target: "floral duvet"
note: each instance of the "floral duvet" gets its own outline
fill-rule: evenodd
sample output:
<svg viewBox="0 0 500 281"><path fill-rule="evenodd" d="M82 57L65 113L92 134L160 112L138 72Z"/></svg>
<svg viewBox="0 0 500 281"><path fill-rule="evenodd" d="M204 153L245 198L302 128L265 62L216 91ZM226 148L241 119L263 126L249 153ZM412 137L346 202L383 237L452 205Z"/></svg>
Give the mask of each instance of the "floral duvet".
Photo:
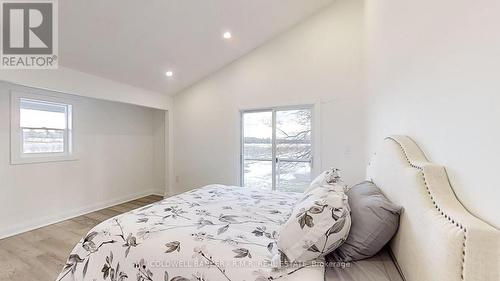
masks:
<svg viewBox="0 0 500 281"><path fill-rule="evenodd" d="M224 280L236 281L241 280L323 280L324 269L307 265L282 267L278 270L275 265L280 262L280 254L276 246L277 232L289 217L293 207L302 194L274 192L246 188L217 185L212 185L184 193L110 219L94 227L74 248L57 280L67 281L72 280L90 281L97 280L122 281L126 280L149 281Z"/></svg>

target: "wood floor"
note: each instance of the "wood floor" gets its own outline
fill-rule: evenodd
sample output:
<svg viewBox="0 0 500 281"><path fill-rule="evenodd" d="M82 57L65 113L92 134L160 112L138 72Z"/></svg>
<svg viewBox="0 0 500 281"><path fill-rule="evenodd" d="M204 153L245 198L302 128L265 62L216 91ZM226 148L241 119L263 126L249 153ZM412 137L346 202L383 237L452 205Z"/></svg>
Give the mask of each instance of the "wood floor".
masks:
<svg viewBox="0 0 500 281"><path fill-rule="evenodd" d="M0 240L0 281L54 281L62 269L72 249L79 241L92 227L105 220L125 212L162 200L160 196L152 195L139 199L135 200L98 211L21 234Z"/></svg>

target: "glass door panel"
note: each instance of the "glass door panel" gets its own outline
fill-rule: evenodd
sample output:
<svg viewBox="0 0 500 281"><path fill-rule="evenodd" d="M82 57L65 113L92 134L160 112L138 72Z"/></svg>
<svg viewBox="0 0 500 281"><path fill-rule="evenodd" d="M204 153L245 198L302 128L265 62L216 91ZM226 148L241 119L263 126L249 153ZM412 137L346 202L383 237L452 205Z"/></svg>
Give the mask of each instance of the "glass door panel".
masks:
<svg viewBox="0 0 500 281"><path fill-rule="evenodd" d="M307 187L311 180L312 157L311 127L312 112L308 107L303 109L277 110L276 113L275 127L276 131L276 168L276 189L282 191L292 191L301 192Z"/></svg>
<svg viewBox="0 0 500 281"><path fill-rule="evenodd" d="M273 186L273 111L260 111L258 112L248 112L243 115L242 126L243 124L243 139L242 143L243 147L243 169L242 173L243 179L243 186L266 189L271 190Z"/></svg>

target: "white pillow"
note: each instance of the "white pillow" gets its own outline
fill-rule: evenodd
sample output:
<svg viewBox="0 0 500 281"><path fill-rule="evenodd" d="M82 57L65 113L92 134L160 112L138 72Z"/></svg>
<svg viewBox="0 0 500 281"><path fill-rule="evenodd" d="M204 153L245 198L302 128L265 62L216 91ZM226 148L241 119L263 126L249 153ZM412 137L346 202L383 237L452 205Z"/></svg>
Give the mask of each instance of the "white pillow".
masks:
<svg viewBox="0 0 500 281"><path fill-rule="evenodd" d="M346 187L340 175L340 170L335 168L329 168L331 169L325 171L321 173L312 181L310 185L304 192L304 193L308 193L316 188L323 186L337 186L338 188L338 185L342 186L345 191Z"/></svg>
<svg viewBox="0 0 500 281"><path fill-rule="evenodd" d="M350 230L351 222L350 211L348 203L347 196L343 190L343 186L335 184L315 188L300 200L294 208L291 216L287 222L281 227L277 243L279 249L285 257L286 262L306 262L324 256L337 248L346 240Z"/></svg>

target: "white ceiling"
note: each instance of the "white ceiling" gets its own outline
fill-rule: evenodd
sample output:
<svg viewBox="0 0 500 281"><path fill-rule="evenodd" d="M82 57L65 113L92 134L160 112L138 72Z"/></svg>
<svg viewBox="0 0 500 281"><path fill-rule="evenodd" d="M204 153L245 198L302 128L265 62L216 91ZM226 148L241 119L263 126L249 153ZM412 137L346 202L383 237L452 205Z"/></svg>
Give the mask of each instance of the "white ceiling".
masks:
<svg viewBox="0 0 500 281"><path fill-rule="evenodd" d="M59 52L61 65L146 89L172 95L222 67L330 4L333 0L146 0L73 0L59 2ZM222 39L222 32L230 30L234 37L229 40ZM173 70L175 74L173 78L167 78L164 73L168 70Z"/></svg>

